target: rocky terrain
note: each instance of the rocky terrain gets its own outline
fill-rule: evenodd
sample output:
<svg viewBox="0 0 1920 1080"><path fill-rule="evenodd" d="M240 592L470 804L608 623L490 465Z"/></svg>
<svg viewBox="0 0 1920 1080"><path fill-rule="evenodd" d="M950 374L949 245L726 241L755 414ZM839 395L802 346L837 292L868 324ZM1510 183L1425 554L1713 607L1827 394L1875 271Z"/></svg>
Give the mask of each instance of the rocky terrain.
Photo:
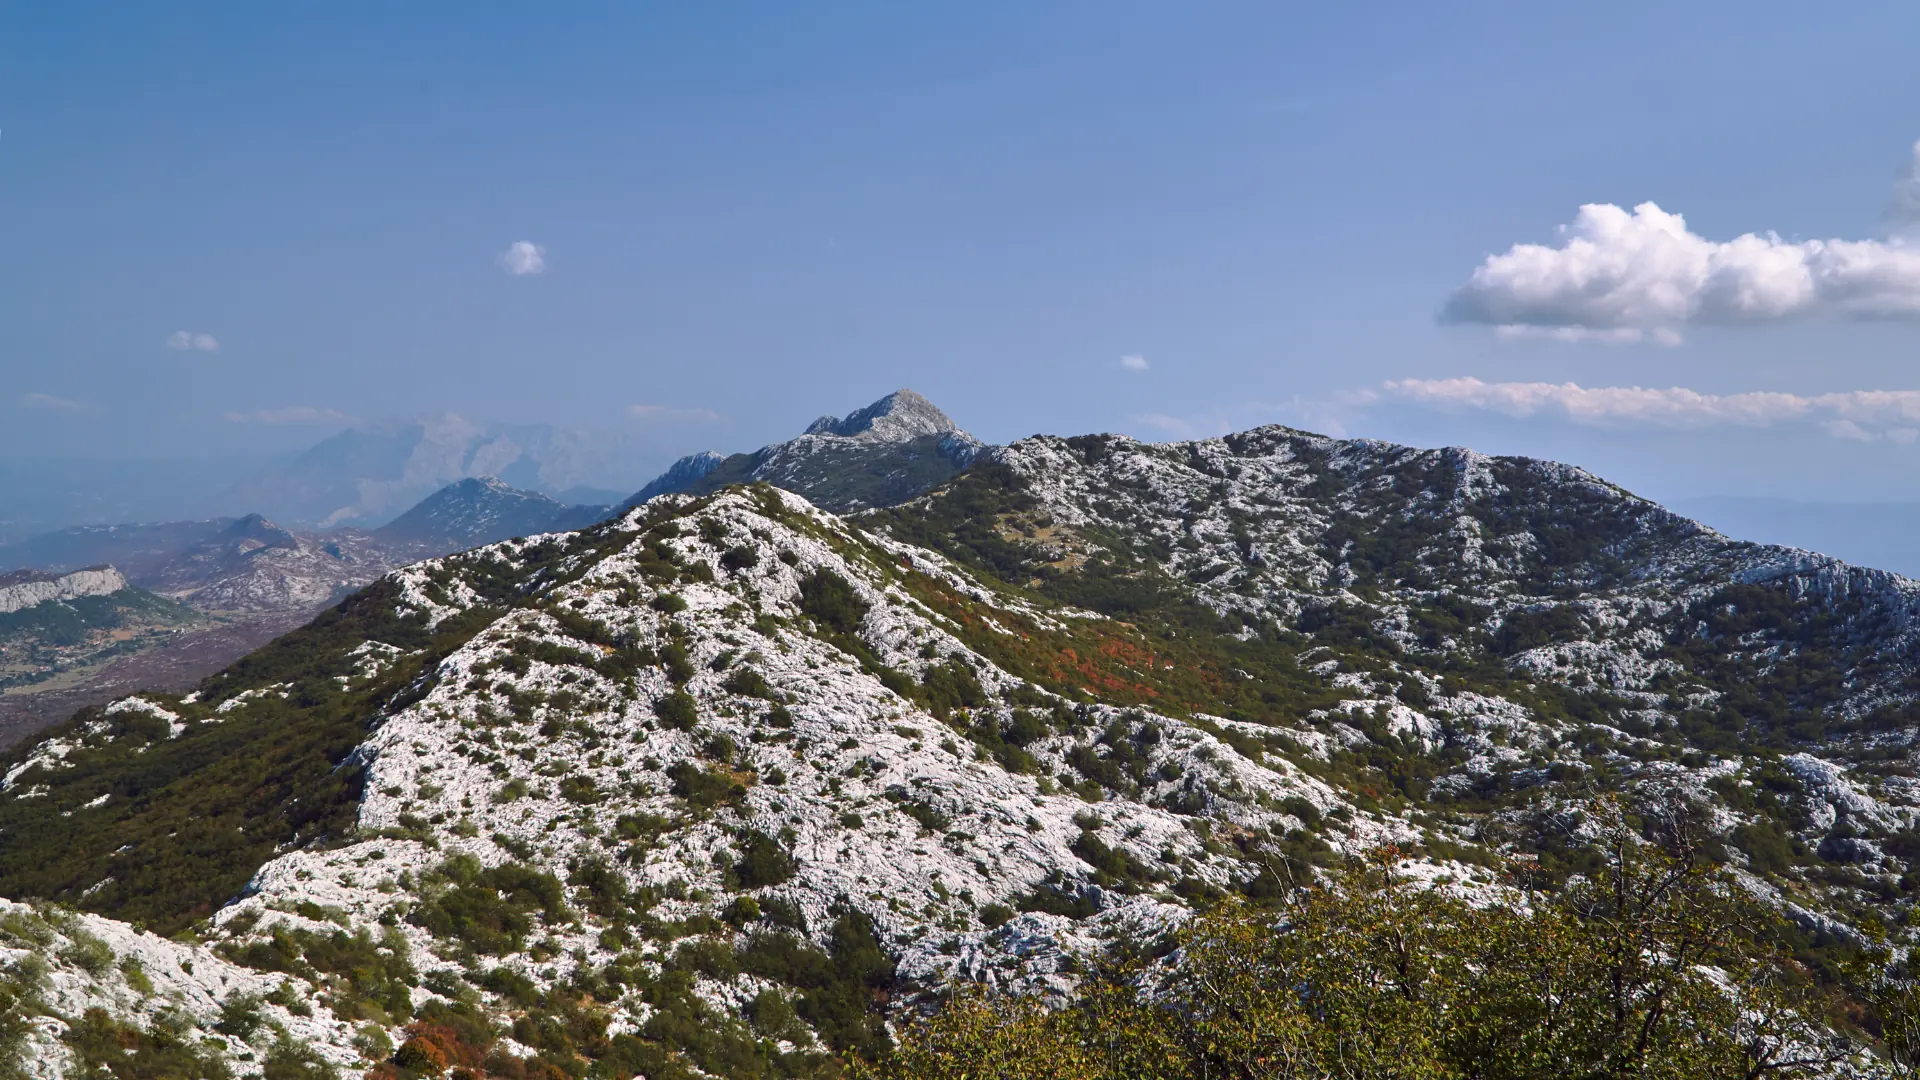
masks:
<svg viewBox="0 0 1920 1080"><path fill-rule="evenodd" d="M112 594L126 588L128 583L124 576L110 566L98 566L60 574L23 570L0 575L0 614L13 613L45 603L54 603Z"/></svg>
<svg viewBox="0 0 1920 1080"><path fill-rule="evenodd" d="M1403 874L1493 895L1517 861L1548 877L1582 872L1583 807L1599 791L1678 815L1787 926L1804 971L1825 971L1871 926L1910 934L1920 789L1911 755L1920 585L1802 551L1737 543L1569 465L1322 437L1275 426L1211 441L1150 445L1117 436L1041 437L986 451L946 484L897 506L841 517L767 484L660 497L579 532L510 540L403 568L185 694L141 693L88 712L11 753L0 779L0 894L41 905L0 914L17 1053L57 1069L104 1053L217 1056L240 1074L319 1075L323 1065L421 1077L452 1064L493 1075L768 1076L829 1074L838 1055L879 1052L889 1023L961 982L1055 994L1072 986L1088 958L1114 947L1151 953L1195 909L1232 894L1258 902L1342 859L1396 844Z"/></svg>
<svg viewBox="0 0 1920 1080"><path fill-rule="evenodd" d="M116 660L163 645L206 620L190 609L132 585L113 567L101 566L60 573L17 571L0 576L0 703L36 695L29 692L68 688ZM5 728L5 712L0 710L0 731ZM122 692L145 684L124 686Z"/></svg>
<svg viewBox="0 0 1920 1080"><path fill-rule="evenodd" d="M571 529L599 520L612 511L605 506L573 506L484 477L452 483L380 529L297 533L256 514L237 519L67 529L0 549L0 567L32 560L35 566L0 577L0 614L12 610L8 604L66 599L77 588L111 591L128 586L186 606L206 618L171 618L133 637L107 642L112 651L102 653L99 641L35 639L31 678L0 699L0 743L134 688L184 689L389 571L410 562L519 535ZM46 681L53 674L68 675L57 684Z"/></svg>
<svg viewBox="0 0 1920 1080"><path fill-rule="evenodd" d="M634 507L660 494L712 492L730 484L757 481L799 493L820 507L841 513L894 505L943 483L969 464L985 448L919 393L902 389L844 417L819 417L800 437L750 453L726 456L708 452L682 458L628 501Z"/></svg>

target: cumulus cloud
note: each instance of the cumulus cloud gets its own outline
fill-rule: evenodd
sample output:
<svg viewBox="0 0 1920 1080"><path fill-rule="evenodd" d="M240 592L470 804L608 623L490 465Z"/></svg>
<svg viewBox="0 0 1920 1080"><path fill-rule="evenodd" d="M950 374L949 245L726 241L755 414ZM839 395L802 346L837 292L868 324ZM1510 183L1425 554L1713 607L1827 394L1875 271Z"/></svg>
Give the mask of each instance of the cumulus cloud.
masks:
<svg viewBox="0 0 1920 1080"><path fill-rule="evenodd" d="M1131 371L1143 371L1148 370L1149 366L1148 362L1144 356L1136 354L1130 354L1121 357L1119 363L1122 368Z"/></svg>
<svg viewBox="0 0 1920 1080"><path fill-rule="evenodd" d="M1670 427L1702 427L1720 425L1763 427L1792 422L1814 422L1836 438L1912 441L1920 431L1920 390L1864 390L1808 395L1761 391L1726 394L1703 393L1689 388L1584 387L1574 383L1487 382L1467 377L1434 380L1420 379L1395 380L1349 397L1354 406L1394 401L1435 408L1484 410L1521 418L1546 415L1594 426L1652 425Z"/></svg>
<svg viewBox="0 0 1920 1080"><path fill-rule="evenodd" d="M542 274L546 268L546 251L543 246L527 241L519 241L512 244L497 256L497 264L511 276L526 276Z"/></svg>
<svg viewBox="0 0 1920 1080"><path fill-rule="evenodd" d="M220 346L218 340L210 334L178 330L168 336L165 343L168 348L177 351L204 351L209 352L218 351Z"/></svg>
<svg viewBox="0 0 1920 1080"><path fill-rule="evenodd" d="M31 392L20 395L18 402L23 407L50 411L67 412L77 412L86 410L87 406L83 402L38 392Z"/></svg>
<svg viewBox="0 0 1920 1080"><path fill-rule="evenodd" d="M1198 428L1193 422L1166 414L1149 413L1132 415L1129 419L1135 424L1168 434L1178 439L1193 438Z"/></svg>
<svg viewBox="0 0 1920 1080"><path fill-rule="evenodd" d="M1790 241L1772 232L1713 240L1689 230L1683 216L1646 201L1629 211L1611 203L1583 205L1553 244L1516 243L1503 253L1489 255L1444 305L1444 322L1493 325L1502 337L1538 337L1574 341L1678 341L1681 329L1690 325L1751 323L1812 317L1909 318L1920 316L1920 244L1907 243L1920 229L1920 145L1916 143L1893 191L1886 213L1894 236L1888 240L1813 239Z"/></svg>
<svg viewBox="0 0 1920 1080"><path fill-rule="evenodd" d="M629 406L629 412L636 416L646 419L716 421L721 419L720 415L713 410L702 408L680 408L654 404L636 404Z"/></svg>
<svg viewBox="0 0 1920 1080"><path fill-rule="evenodd" d="M231 411L224 414L225 420L232 423L270 425L288 425L343 422L346 415L332 409L309 406L290 406L279 408L244 411Z"/></svg>

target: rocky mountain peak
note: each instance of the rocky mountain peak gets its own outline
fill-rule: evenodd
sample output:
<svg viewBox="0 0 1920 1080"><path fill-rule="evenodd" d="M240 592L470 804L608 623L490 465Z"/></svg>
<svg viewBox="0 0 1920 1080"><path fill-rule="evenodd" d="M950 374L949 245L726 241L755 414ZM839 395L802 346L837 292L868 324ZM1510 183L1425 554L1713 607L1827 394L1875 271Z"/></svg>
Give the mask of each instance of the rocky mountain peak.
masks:
<svg viewBox="0 0 1920 1080"><path fill-rule="evenodd" d="M663 494L713 491L731 484L758 480L794 492L831 511L844 512L893 505L919 495L953 477L986 448L919 393L903 388L843 417L824 416L814 421L800 437L724 458L710 452L684 457L626 502L632 508Z"/></svg>
<svg viewBox="0 0 1920 1080"><path fill-rule="evenodd" d="M630 499L628 506L643 503L661 494L688 490L718 468L726 458L715 451L704 451L684 456L675 461L667 470L644 487Z"/></svg>
<svg viewBox="0 0 1920 1080"><path fill-rule="evenodd" d="M390 523L372 532L380 540L437 554L468 548L517 536L579 528L605 517L606 508L594 506L570 507L542 493L517 488L492 475L461 479L445 486Z"/></svg>
<svg viewBox="0 0 1920 1080"><path fill-rule="evenodd" d="M221 534L220 542L242 544L249 548L261 547L294 548L298 546L298 540L292 533L260 514L254 513L238 519Z"/></svg>
<svg viewBox="0 0 1920 1080"><path fill-rule="evenodd" d="M806 430L807 435L828 435L880 443L905 442L926 436L961 432L958 425L922 395L910 389L901 389L841 418L828 415L815 420Z"/></svg>

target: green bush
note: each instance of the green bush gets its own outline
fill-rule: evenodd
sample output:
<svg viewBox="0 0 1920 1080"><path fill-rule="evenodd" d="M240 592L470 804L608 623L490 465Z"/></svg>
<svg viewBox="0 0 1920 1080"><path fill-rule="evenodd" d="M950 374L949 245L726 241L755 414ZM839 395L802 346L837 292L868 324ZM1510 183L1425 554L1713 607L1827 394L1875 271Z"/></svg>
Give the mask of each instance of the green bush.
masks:
<svg viewBox="0 0 1920 1080"><path fill-rule="evenodd" d="M667 728L683 731L691 731L698 725L698 712L696 699L684 689L679 689L656 700L655 713L661 724Z"/></svg>
<svg viewBox="0 0 1920 1080"><path fill-rule="evenodd" d="M407 920L442 938L454 939L482 953L499 954L522 951L536 915L551 923L570 918L564 904L564 887L553 875L512 863L484 870L472 856L461 855L442 863L427 882L427 895Z"/></svg>
<svg viewBox="0 0 1920 1080"><path fill-rule="evenodd" d="M930 1022L910 1029L890 1062L855 1073L904 1080L973 1076L1020 1080L1116 1080L1122 1078L1346 1076L1411 1080L1528 1080L1548 1076L1821 1076L1860 1047L1828 1026L1832 990L1813 984L1782 946L1789 932L1730 879L1696 860L1689 844L1664 851L1617 822L1603 843L1605 868L1556 892L1533 892L1524 907L1471 904L1451 893L1392 877L1393 854L1279 898L1278 911L1229 903L1190 923L1155 953L1178 951L1172 969L1153 973L1153 996L1138 993L1147 958L1118 959L1094 971L1065 1008L1046 1009L1037 1001L963 994ZM1863 994L1898 1056L1920 1047L1920 985L1908 977L1866 976L1887 990Z"/></svg>
<svg viewBox="0 0 1920 1080"><path fill-rule="evenodd" d="M742 858L732 867L742 889L757 889L781 884L793 878L797 870L796 864L785 848L775 839L757 831L751 831L742 839Z"/></svg>
<svg viewBox="0 0 1920 1080"><path fill-rule="evenodd" d="M799 587L799 608L823 628L831 632L849 635L857 634L869 607L859 596L851 584L835 572L822 567L801 580Z"/></svg>
<svg viewBox="0 0 1920 1080"><path fill-rule="evenodd" d="M746 788L724 772L706 770L690 761L679 761L668 767L666 773L670 780L672 793L684 799L696 810L706 810L720 805L734 803L746 796Z"/></svg>
<svg viewBox="0 0 1920 1080"><path fill-rule="evenodd" d="M723 683L723 687L730 692L744 696L770 700L772 696L771 688L762 675L751 667L742 666L731 672Z"/></svg>

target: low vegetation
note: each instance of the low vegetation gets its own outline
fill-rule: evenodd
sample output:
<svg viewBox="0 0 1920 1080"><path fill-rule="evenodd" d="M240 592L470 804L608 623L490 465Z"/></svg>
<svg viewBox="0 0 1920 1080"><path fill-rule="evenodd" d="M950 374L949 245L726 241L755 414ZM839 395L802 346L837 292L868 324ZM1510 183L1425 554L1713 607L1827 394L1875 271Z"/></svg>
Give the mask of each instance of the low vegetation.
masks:
<svg viewBox="0 0 1920 1080"><path fill-rule="evenodd" d="M1605 857L1596 874L1542 891L1518 868L1492 904L1396 875L1397 851L1285 893L1270 907L1230 903L1190 923L1162 948L1179 950L1170 968L1137 958L1101 964L1062 1008L1033 999L964 990L932 1016L908 1028L892 1058L855 1072L895 1080L975 1077L1008 1080L1184 1080L1191 1078L1369 1077L1396 1080L1498 1080L1546 1077L1806 1077L1853 1059L1878 1075L1908 1075L1915 1064L1915 991L1909 976L1890 978L1865 955L1844 970L1859 1005L1843 1007L1835 985L1796 959L1776 915L1701 858L1689 837L1669 823L1646 823L1652 838L1617 817L1600 843Z"/></svg>

